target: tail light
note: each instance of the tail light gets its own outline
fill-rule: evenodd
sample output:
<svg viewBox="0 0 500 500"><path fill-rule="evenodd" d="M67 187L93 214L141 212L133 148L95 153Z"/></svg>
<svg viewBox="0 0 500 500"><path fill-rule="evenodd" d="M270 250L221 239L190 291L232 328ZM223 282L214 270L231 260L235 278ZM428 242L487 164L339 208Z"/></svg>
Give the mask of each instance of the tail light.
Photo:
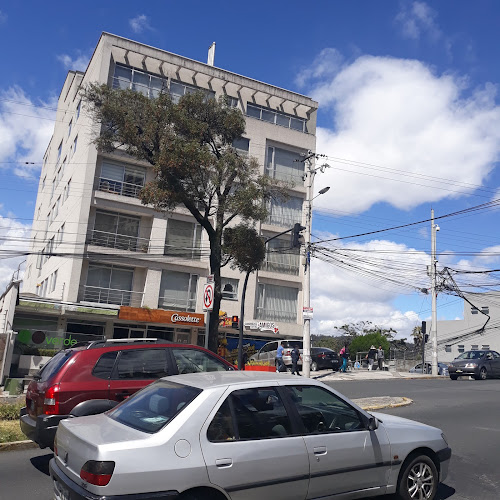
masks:
<svg viewBox="0 0 500 500"><path fill-rule="evenodd" d="M111 461L96 461L90 460L85 463L82 468L80 472L80 477L87 482L94 485L101 486L106 486L111 479L115 466L115 462Z"/></svg>
<svg viewBox="0 0 500 500"><path fill-rule="evenodd" d="M323 359L327 356L323 353L322 353L317 356L322 359Z"/></svg>
<svg viewBox="0 0 500 500"><path fill-rule="evenodd" d="M288 356L292 355L291 354L291 350L287 350L286 352L285 350L285 355Z"/></svg>
<svg viewBox="0 0 500 500"><path fill-rule="evenodd" d="M43 406L43 413L47 415L55 415L59 414L59 386L55 385L48 388L45 392L45 396Z"/></svg>

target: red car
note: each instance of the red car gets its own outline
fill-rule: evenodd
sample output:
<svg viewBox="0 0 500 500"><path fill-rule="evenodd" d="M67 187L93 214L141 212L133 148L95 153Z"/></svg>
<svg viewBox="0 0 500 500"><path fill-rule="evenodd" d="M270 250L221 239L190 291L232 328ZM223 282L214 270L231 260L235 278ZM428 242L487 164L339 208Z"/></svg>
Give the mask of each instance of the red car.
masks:
<svg viewBox="0 0 500 500"><path fill-rule="evenodd" d="M198 346L181 344L157 343L156 339L126 342L125 339L92 342L86 346L59 351L41 370L29 384L26 395L26 407L21 409L20 422L22 432L42 448L53 447L54 438L59 421L70 416L103 412L157 379L167 376L187 373L234 370L234 366L215 354Z"/></svg>

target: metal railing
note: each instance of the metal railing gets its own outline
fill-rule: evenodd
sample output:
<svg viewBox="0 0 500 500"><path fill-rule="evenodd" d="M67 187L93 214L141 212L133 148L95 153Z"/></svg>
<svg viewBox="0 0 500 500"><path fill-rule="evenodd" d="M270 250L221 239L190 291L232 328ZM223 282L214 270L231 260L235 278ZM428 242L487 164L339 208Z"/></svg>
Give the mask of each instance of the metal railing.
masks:
<svg viewBox="0 0 500 500"><path fill-rule="evenodd" d="M302 212L298 212L290 215L272 214L272 213L266 218L265 223L270 225L274 225L282 227L293 227L296 222L302 220Z"/></svg>
<svg viewBox="0 0 500 500"><path fill-rule="evenodd" d="M201 260L201 247L180 247L173 245L165 245L164 250L164 256L173 256L185 259L194 260Z"/></svg>
<svg viewBox="0 0 500 500"><path fill-rule="evenodd" d="M121 181L118 181L101 177L99 180L98 190L105 192L126 196L131 197L138 198L140 192L143 188L143 185L133 184Z"/></svg>
<svg viewBox="0 0 500 500"><path fill-rule="evenodd" d="M269 309L257 307L255 315L255 319L262 320L283 322L287 322L292 323L297 321L297 312L292 312L280 311L273 309Z"/></svg>
<svg viewBox="0 0 500 500"><path fill-rule="evenodd" d="M196 297L186 298L180 297L177 295L165 295L159 297L159 302L158 307L162 309L167 309L183 311L190 312L195 312L196 308Z"/></svg>
<svg viewBox="0 0 500 500"><path fill-rule="evenodd" d="M149 239L124 235L113 233L96 230L92 230L87 239L87 243L90 244L111 248L147 253L149 248Z"/></svg>
<svg viewBox="0 0 500 500"><path fill-rule="evenodd" d="M89 302L109 304L137 307L141 307L144 293L135 291L115 289L83 285L83 300Z"/></svg>
<svg viewBox="0 0 500 500"><path fill-rule="evenodd" d="M270 252L266 254L266 259L262 266L262 270L272 272L294 275L299 275L300 263L300 254L281 254L276 251L278 250L274 248L274 252Z"/></svg>

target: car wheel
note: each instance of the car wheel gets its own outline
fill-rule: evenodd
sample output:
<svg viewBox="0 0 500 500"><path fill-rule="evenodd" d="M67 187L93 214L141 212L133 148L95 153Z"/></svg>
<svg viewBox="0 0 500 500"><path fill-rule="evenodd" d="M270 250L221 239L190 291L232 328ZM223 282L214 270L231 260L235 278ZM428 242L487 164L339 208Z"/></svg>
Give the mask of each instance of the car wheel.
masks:
<svg viewBox="0 0 500 500"><path fill-rule="evenodd" d="M453 380L457 380L458 378L458 376L456 375L450 375L450 379Z"/></svg>
<svg viewBox="0 0 500 500"><path fill-rule="evenodd" d="M487 371L485 367L482 367L479 372L479 375L474 377L477 380L486 380L487 378Z"/></svg>
<svg viewBox="0 0 500 500"><path fill-rule="evenodd" d="M435 496L439 480L437 469L433 461L426 455L420 455L413 458L404 464L399 478L398 487L398 493L401 499L406 500L433 500Z"/></svg>
<svg viewBox="0 0 500 500"><path fill-rule="evenodd" d="M311 371L315 371L314 372L318 371L318 366L317 362L313 361L310 366Z"/></svg>

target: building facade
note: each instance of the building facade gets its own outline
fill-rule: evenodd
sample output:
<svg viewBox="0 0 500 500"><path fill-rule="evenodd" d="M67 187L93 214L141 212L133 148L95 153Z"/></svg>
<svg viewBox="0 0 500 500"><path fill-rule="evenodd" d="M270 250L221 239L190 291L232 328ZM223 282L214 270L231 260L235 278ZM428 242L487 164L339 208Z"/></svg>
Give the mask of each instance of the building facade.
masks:
<svg viewBox="0 0 500 500"><path fill-rule="evenodd" d="M33 302L60 303L50 325L59 333L102 334L112 338L135 337L158 337L177 342L203 343L204 317L202 310L202 289L209 272L207 235L184 207L165 214L141 203L138 197L141 188L155 176L152 168L118 152L101 155L92 142L99 130L86 111L79 92L81 87L91 82L106 84L114 88L130 88L151 97L166 89L175 100L199 88L216 97L228 95L232 106L240 109L246 117L246 132L235 148L258 159L263 174L295 183L286 202L271 202L268 219L258 227L261 234L270 237L305 220L304 164L300 155L315 148L317 103L310 98L208 65L107 33L103 33L85 72L69 71L59 98L54 132L46 152L40 178L31 239L31 254L27 262L22 291ZM286 235L271 242L264 266L250 277L246 297L246 329L277 331L293 337L302 335L302 287L304 272L299 253L290 253L290 236ZM239 315L243 280L241 274L228 266L223 269L223 297L221 308L228 316ZM32 314L26 305L16 320L30 330L36 329L42 307Z"/></svg>

